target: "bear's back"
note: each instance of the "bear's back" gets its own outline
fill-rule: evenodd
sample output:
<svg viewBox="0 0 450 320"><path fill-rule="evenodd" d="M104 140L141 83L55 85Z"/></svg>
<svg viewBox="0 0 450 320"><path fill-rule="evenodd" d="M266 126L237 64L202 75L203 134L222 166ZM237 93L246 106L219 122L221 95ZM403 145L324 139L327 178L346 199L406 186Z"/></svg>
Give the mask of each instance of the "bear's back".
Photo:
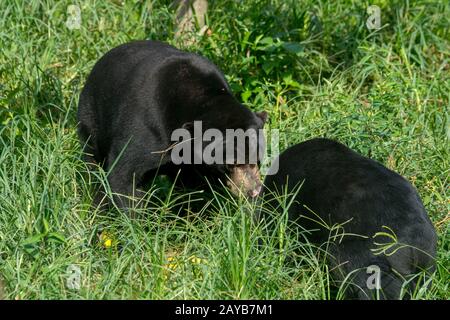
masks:
<svg viewBox="0 0 450 320"><path fill-rule="evenodd" d="M434 230L416 190L406 179L375 161L359 154L339 143L328 139L317 138L293 146L284 151L279 158L279 169L278 174L267 176L265 184L268 189L275 187L279 190L287 183L289 191L303 182L297 196L299 205L292 207L292 219L304 211L303 204L309 208L330 224L341 223L351 220L347 225L346 231L367 235L380 231L383 225L391 224L395 232L401 237L413 241L418 230L426 230L425 234L434 234Z"/></svg>
<svg viewBox="0 0 450 320"><path fill-rule="evenodd" d="M340 143L331 140L318 138L310 140L288 148L277 158L279 169L276 174L267 176L264 182L263 201L264 209L259 213L265 218L269 217L273 208L278 214L282 213L278 200L274 199L271 190L281 190L287 185L288 193L298 192L288 210L289 220L308 230L315 230L311 233L305 233L311 242L321 244L331 239L330 259L333 276L340 281L357 270L352 281L361 289L349 291L349 297L365 298L371 295L370 290L364 290L367 278L365 268L374 264L382 268L381 279L384 298L395 299L399 297L403 281L393 270L405 276L416 273L425 269L434 270L436 250L436 233L415 188L404 178L375 161L358 154ZM376 255L371 250L377 247L373 242L392 243L389 255L382 254ZM378 232L393 233L399 243L393 244L393 239L383 236L382 240L372 238ZM332 231L311 220L325 222L330 228L339 224L343 227ZM416 281L412 281L409 286L413 290ZM329 238L338 232L338 239ZM289 198L285 203L291 203Z"/></svg>

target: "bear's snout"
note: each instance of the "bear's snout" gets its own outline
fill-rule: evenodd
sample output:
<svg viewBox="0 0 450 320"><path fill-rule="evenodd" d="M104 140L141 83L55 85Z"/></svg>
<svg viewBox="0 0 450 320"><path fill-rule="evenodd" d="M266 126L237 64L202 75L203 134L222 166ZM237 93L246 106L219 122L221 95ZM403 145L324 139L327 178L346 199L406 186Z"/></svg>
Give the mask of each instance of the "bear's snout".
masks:
<svg viewBox="0 0 450 320"><path fill-rule="evenodd" d="M257 197L260 193L262 188L261 185L258 185L257 187L252 190L248 191L248 197L253 198Z"/></svg>
<svg viewBox="0 0 450 320"><path fill-rule="evenodd" d="M257 165L244 164L246 165L236 165L231 168L229 173L228 178L227 184L233 194L237 196L241 196L244 195L250 198L255 198L260 194L262 187L261 179L259 169Z"/></svg>

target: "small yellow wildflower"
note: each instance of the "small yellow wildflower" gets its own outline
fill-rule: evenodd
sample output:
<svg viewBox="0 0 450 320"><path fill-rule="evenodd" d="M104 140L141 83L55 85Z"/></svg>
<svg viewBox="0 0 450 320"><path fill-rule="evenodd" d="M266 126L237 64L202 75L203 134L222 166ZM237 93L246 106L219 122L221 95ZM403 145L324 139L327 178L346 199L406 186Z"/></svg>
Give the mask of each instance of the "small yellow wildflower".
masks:
<svg viewBox="0 0 450 320"><path fill-rule="evenodd" d="M104 231L100 234L99 238L102 246L106 248L110 248L116 245L116 241L114 239L112 234L106 231Z"/></svg>

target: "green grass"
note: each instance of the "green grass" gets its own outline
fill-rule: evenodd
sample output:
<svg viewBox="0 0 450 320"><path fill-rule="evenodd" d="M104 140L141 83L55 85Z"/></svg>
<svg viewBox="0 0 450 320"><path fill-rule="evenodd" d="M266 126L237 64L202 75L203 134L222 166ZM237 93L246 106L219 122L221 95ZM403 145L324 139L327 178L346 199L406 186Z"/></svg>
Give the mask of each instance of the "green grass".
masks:
<svg viewBox="0 0 450 320"><path fill-rule="evenodd" d="M5 297L11 299L65 299L160 298L229 299L326 299L334 296L326 267L312 246L301 245L284 233L283 216L279 220L279 232L263 247L256 246L261 230L251 224L252 204L215 196L202 210L183 217L175 215L174 203L189 200L190 195L152 189L155 194L148 210L139 219L131 219L117 211L102 213L90 208L92 181L105 178L102 173L89 175L83 162L76 132L76 112L78 97L86 77L96 61L109 49L133 39L159 39L183 48L181 41L175 39L175 13L169 1L103 1L1 0L0 9L0 276L3 280ZM374 1L381 9L382 29L372 33L365 26L367 1L231 0L211 1L208 22L212 33L186 48L205 55L222 68L237 95L253 110L270 112L269 128L280 128L281 149L318 135L333 138L399 172L416 186L438 233L438 266L431 289L414 295L418 299L449 299L449 228L450 48L450 5L445 1ZM65 26L69 4L81 4L82 29L72 31ZM80 291L66 288L67 268L71 265L79 266L82 276ZM106 231L114 238L112 248L101 247L98 234Z"/></svg>

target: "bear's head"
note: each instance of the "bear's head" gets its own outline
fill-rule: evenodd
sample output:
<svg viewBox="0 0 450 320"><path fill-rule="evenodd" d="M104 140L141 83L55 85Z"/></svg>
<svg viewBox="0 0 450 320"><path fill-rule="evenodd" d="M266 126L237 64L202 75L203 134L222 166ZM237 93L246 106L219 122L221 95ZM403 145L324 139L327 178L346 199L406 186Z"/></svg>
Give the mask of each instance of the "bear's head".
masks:
<svg viewBox="0 0 450 320"><path fill-rule="evenodd" d="M181 128L190 133L181 140L190 140L188 144L191 152L184 150L183 155L193 155L192 163L197 165L206 166L208 173L212 173L220 181L227 186L234 195L254 198L259 195L262 185L259 169L265 150L265 143L263 127L267 119L267 112L254 112L227 96L203 107L202 112L195 116L195 120L191 122L185 122ZM178 159L174 159L173 154L181 154L174 148L172 155L172 161L176 163ZM184 148L181 142L179 147ZM188 161L189 157L183 159ZM178 160L178 164L183 163Z"/></svg>
<svg viewBox="0 0 450 320"><path fill-rule="evenodd" d="M164 93L172 113L167 118L171 125L172 130L185 130L185 132L178 133L171 137L171 142L183 142L172 150L172 162L176 164L186 164L190 161L205 171L210 179L211 175L228 186L233 194L246 196L254 198L260 193L262 184L259 171L259 165L262 160L265 150L265 140L262 130L267 118L267 112L253 112L236 99L225 79L213 64L197 58L197 65L187 62L178 62L172 72L167 72L168 79L174 76L178 77L177 85L170 88L170 94ZM179 148L184 149L181 157ZM174 153L178 158L173 158Z"/></svg>

